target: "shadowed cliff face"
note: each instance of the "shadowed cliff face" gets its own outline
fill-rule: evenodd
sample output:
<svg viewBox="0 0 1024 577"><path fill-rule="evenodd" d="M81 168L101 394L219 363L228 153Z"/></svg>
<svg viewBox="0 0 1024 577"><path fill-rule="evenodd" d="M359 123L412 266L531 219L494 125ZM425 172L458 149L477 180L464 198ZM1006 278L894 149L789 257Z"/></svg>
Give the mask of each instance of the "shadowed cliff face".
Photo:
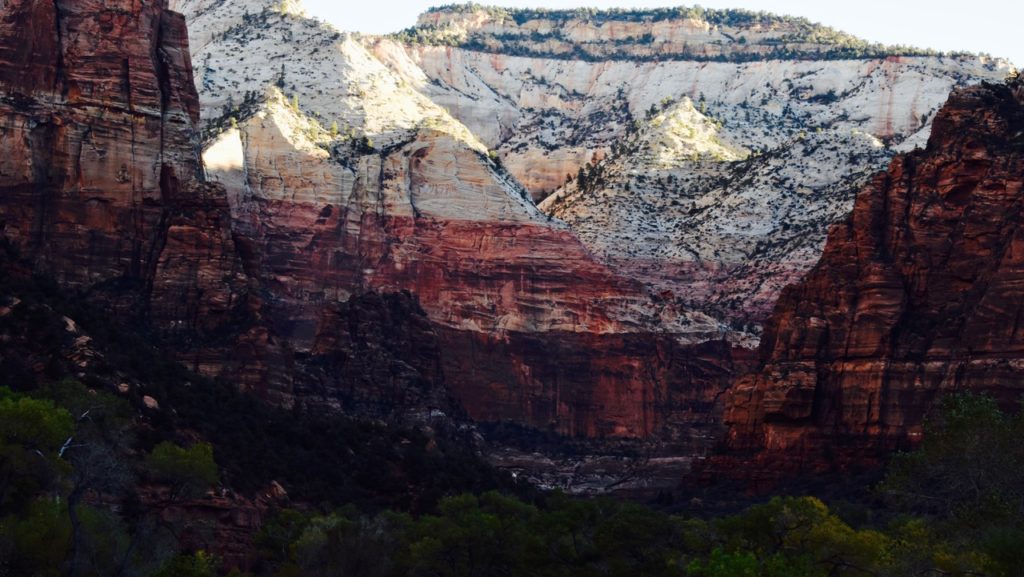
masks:
<svg viewBox="0 0 1024 577"><path fill-rule="evenodd" d="M181 2L191 19L196 62L203 62L200 87L207 123L216 133L203 153L208 177L227 186L233 224L247 272L274 297L264 315L296 351L309 351L331 304L366 291L411 291L438 332L445 383L474 420L508 420L569 435L639 437L660 434L675 418L667 414L670 395L691 395L701 404L723 391L732 377L731 359L724 357L713 381L695 386L662 377L688 357L659 353L722 338L723 326L699 313L690 313L652 294L643 284L601 265L565 225L542 214L524 191L461 123L410 87L355 40L319 23L270 5L249 17L242 2ZM293 373L268 371L242 374L242 383L287 403L307 403L291 390ZM227 110L234 122L215 116L232 93L240 108ZM564 355L571 357L574 370L564 370Z"/></svg>
<svg viewBox="0 0 1024 577"><path fill-rule="evenodd" d="M197 130L199 100L194 86L184 17L168 10L166 1L141 4L71 1L6 3L0 23L0 228L4 240L38 272L50 275L115 314L117 322L142 323L155 330L190 367L207 375L222 376L287 406L303 398L302 407L321 412L345 410L372 416L412 408L419 410L450 406L442 390L436 337L411 294L346 296L320 306L307 334L294 329L303 320L289 318L288 289L256 273L255 258L275 259L273 251L253 257L232 231L231 208L224 186L202 181Z"/></svg>
<svg viewBox="0 0 1024 577"><path fill-rule="evenodd" d="M1024 112L1018 86L986 84L955 92L936 119L927 149L898 157L887 172L879 175L859 194L852 217L832 229L823 258L804 281L786 289L767 328L760 352L764 368L739 382L731 392L726 415L730 448L768 451L767 459L791 469L826 467L829 459L858 459L913 442L920 434L922 422L934 399L947 391L966 389L988 392L1010 402L1024 391L1024 333L1021 292L1024 281Z"/></svg>
<svg viewBox="0 0 1024 577"><path fill-rule="evenodd" d="M196 184L199 166L195 150L194 125L198 118L198 100L194 93L184 20L153 3L130 11L102 2L39 2L17 1L6 4L0 25L0 83L3 136L0 153L0 201L4 210L3 232L45 269L56 273L72 284L81 285L122 277L140 280L152 276L163 235L168 209Z"/></svg>

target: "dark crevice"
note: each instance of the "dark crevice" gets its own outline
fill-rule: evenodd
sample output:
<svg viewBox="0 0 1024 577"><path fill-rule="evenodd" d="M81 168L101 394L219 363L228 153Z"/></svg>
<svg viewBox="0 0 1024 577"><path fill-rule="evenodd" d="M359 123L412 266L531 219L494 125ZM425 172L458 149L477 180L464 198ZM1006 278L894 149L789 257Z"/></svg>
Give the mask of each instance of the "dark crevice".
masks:
<svg viewBox="0 0 1024 577"><path fill-rule="evenodd" d="M41 123L32 129L29 137L32 157L32 185L34 189L35 206L33 211L34 221L32 227L32 240L31 248L32 252L44 250L48 243L49 222L53 208L55 192L61 179L54 173L53 158L56 143L57 127L51 123Z"/></svg>
<svg viewBox="0 0 1024 577"><path fill-rule="evenodd" d="M56 54L57 60L55 68L55 77L53 91L66 97L68 93L68 85L66 81L65 70L64 51L63 24L62 9L59 0L53 0L55 24L55 30L57 42L57 49Z"/></svg>

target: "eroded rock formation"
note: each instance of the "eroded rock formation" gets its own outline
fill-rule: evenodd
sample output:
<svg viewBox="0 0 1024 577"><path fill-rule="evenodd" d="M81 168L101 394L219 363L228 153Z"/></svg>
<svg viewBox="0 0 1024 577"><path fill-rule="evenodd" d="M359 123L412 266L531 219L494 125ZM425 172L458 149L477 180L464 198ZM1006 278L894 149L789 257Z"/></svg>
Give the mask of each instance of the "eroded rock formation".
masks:
<svg viewBox="0 0 1024 577"><path fill-rule="evenodd" d="M876 456L878 452L908 445L920 435L922 423L935 397L956 390L982 391L1013 402L1024 389L1024 334L1021 330L1021 283L1024 278L1024 138L1024 107L1014 96L1014 86L986 84L955 92L936 118L928 148L901 156L859 193L852 216L832 229L823 258L804 281L786 289L767 328L760 352L764 368L736 384L728 400L729 447L738 450L767 451L760 459L790 470L812 469Z"/></svg>
<svg viewBox="0 0 1024 577"><path fill-rule="evenodd" d="M128 274L141 278L152 265L162 206L196 178L199 168L192 131L199 114L194 92L186 45L173 43L184 36L184 20L170 16L157 5L145 7L140 14L127 13L99 2L25 2L6 4L0 34L3 62L0 85L4 93L3 193L5 236L38 255L40 260L74 280L87 281Z"/></svg>
<svg viewBox="0 0 1024 577"><path fill-rule="evenodd" d="M596 262L565 227L544 217L520 194L492 161L442 131L419 130L383 150L367 151L356 145L333 143L307 116L273 92L256 113L220 135L204 154L209 176L228 186L235 226L247 269L276 295L275 325L289 327L285 332L295 350L309 350L325 332L324 319L330 304L366 290L413 292L437 330L446 384L471 417L482 420L508 420L571 435L645 437L671 424L669 395L693 391L695 403L720 394L733 372L727 345L714 379L693 386L664 378L663 372L682 369L687 354L659 354L720 337L719 326L700 315L682 314L669 303L654 301L640 284L618 276ZM317 404L284 390L277 374L267 386L285 394L287 403Z"/></svg>
<svg viewBox="0 0 1024 577"><path fill-rule="evenodd" d="M896 154L926 143L935 113L954 87L1002 79L1010 68L1007 62L969 55L935 55L924 51L875 45L801 19L732 11L673 9L622 11L505 9L476 6L448 6L424 13L415 29L369 43L375 56L419 92L445 108L496 153L547 213L566 222L597 259L619 273L674 294L681 304L731 326L735 338L754 341L784 286L800 279L819 259L829 226L849 214L855 193ZM589 172L596 163L604 174L580 188L575 181L581 167ZM734 153L693 154L716 142Z"/></svg>
<svg viewBox="0 0 1024 577"><path fill-rule="evenodd" d="M234 303L240 262L234 257L223 190L201 184L195 130L200 108L194 88L184 19L158 2L136 6L132 10L102 2L8 2L0 21L0 123L0 226L4 237L40 269L81 290L116 282L135 284L154 297L148 305L153 315L181 327L216 322Z"/></svg>
<svg viewBox="0 0 1024 577"><path fill-rule="evenodd" d="M237 3L196 4L201 13L226 10L246 25L216 37L259 44L258 59L291 47L287 39L305 35L341 73L334 79L348 90L348 100L310 98L308 105L281 93L278 70L238 98L239 106L206 152L207 183L196 154L198 109L183 21L160 3L128 9L67 1L47 10L26 2L7 11L2 53L12 61L4 79L5 155L2 212L4 236L37 268L119 310L141 314L193 370L229 380L283 406L371 415L462 410L482 420L508 420L578 436L643 437L708 421L700 406L712 406L733 376L729 345L718 342L691 350L690 345L721 338L721 326L698 313L686 313L595 261L565 226L544 216L463 125L395 77L357 42L271 4L260 15L234 14ZM343 126L324 129L328 112ZM449 401L445 381L458 402Z"/></svg>
<svg viewBox="0 0 1024 577"><path fill-rule="evenodd" d="M598 262L564 224L544 216L485 146L463 125L388 69L355 39L270 2L258 13L246 13L238 2L179 2L192 21L196 60L203 63L200 86L212 138L203 154L208 177L227 186L235 232L247 271L275 297L263 314L296 351L309 351L324 332L323 319L331 304L369 290L389 292L407 290L414 294L437 331L445 382L471 417L484 420L509 420L570 435L645 437L679 421L666 413L677 397L694 394L693 403L715 398L726 386L734 368L726 353L710 382L693 385L662 378L667 371L683 371L687 353L659 354L723 337L723 326L700 313L688 312ZM244 383L286 403L305 404L293 372L242 375ZM574 359L572 371L562 370L563 357L549 353L562 347ZM617 359L636 370L620 370Z"/></svg>
<svg viewBox="0 0 1024 577"><path fill-rule="evenodd" d="M272 249L256 255L233 228L232 208L224 186L203 181L199 150L199 100L194 86L184 17L168 10L165 2L130 5L68 0L54 3L16 2L5 5L0 26L0 123L0 227L4 241L38 272L46 273L121 317L121 321L146 324L190 367L210 376L223 376L285 405L308 397L307 407L382 415L450 407L443 390L436 336L411 295L348 294L318 306L316 320L289 317L296 309L287 305L292 294L305 294L306 286L260 275L260 263L280 258Z"/></svg>

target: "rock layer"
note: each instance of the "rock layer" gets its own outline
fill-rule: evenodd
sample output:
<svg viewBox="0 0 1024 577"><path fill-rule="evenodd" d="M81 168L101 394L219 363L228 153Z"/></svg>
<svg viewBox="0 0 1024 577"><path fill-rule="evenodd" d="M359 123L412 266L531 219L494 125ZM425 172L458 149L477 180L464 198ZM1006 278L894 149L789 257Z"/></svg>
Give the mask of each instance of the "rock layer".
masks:
<svg viewBox="0 0 1024 577"><path fill-rule="evenodd" d="M345 410L373 416L452 407L443 390L436 336L413 296L364 294L349 299L351 292L319 307L314 323L290 316L296 309L287 306L294 293L315 301L303 285L261 275L260 262L279 258L278 253L253 254L251 244L233 228L232 205L223 185L203 181L198 135L199 101L193 80L185 20L161 2L138 4L70 1L53 3L15 2L5 5L0 27L0 221L3 240L38 272L46 273L104 307L123 322L140 323L154 329L168 349L200 373L227 378L286 405L306 397L304 407L323 411Z"/></svg>
<svg viewBox="0 0 1024 577"><path fill-rule="evenodd" d="M1015 400L1024 388L1024 334L1020 331L1022 281L1024 277L1024 228L1020 225L1024 201L1024 108L1011 87L999 83L957 91L938 115L927 148L896 158L887 173L878 175L858 196L851 218L833 227L822 259L805 280L785 290L766 329L760 352L763 369L739 382L730 392L726 419L730 427L728 443L732 449L766 451L766 460L788 469L819 468L833 461L855 461L914 441L920 434L923 420L935 397L956 390L984 391L1005 400Z"/></svg>
<svg viewBox="0 0 1024 577"><path fill-rule="evenodd" d="M548 214L565 222L595 256L612 270L676 296L683 305L730 326L733 340L754 343L783 286L800 279L819 258L829 226L850 212L855 192L898 153L925 144L935 113L952 89L985 80L1001 80L1010 69L1007 62L969 55L944 55L874 45L800 19L729 11L674 9L627 11L533 11L457 5L427 12L416 28L389 38L366 41L374 55L416 90L448 110L496 154ZM605 178L581 189L566 179L604 162Z"/></svg>
<svg viewBox="0 0 1024 577"><path fill-rule="evenodd" d="M519 194L493 162L444 132L420 130L388 148L370 152L317 134L313 121L276 94L256 112L217 138L204 155L209 177L228 185L236 229L248 271L276 295L275 323L297 351L311 350L324 332L323 318L331 303L368 290L413 292L436 329L441 344L439 353L449 391L475 420L507 420L569 435L645 437L676 425L670 395L692 395L693 403L717 396L726 386L733 372L728 346L717 343L726 353L703 382L671 380L662 373L687 370L687 345L719 337L719 327L699 315L685 315L669 304L653 300L639 284L617 276L598 263L560 223L551 222ZM251 385L276 388L284 402L313 406L316 402L265 380Z"/></svg>
<svg viewBox="0 0 1024 577"><path fill-rule="evenodd" d="M722 337L722 326L700 313L689 313L599 263L563 224L542 214L486 147L462 124L383 65L359 42L274 1L251 7L240 2L176 2L190 17L207 133L214 135L204 154L207 176L227 187L233 225L246 270L272 298L261 311L282 341L302 355L315 350L333 306L368 291L411 291L436 329L445 382L471 418L510 421L572 435L643 437L676 423L663 397L692 395L694 403L721 393L733 371L727 354L704 383L662 381L664 371L681 369L685 353L658 355L659 348L681 348ZM274 371L269 365L241 376L241 383L286 404L315 407L320 402L303 396L302 371ZM559 356L546 353L560 347L576 358L574 371L561 370ZM260 347L269 347L272 340L253 337ZM635 368L619 371L613 359Z"/></svg>
<svg viewBox="0 0 1024 577"><path fill-rule="evenodd" d="M0 94L0 119L3 135L0 145L0 220L3 237L37 268L78 289L135 285L149 298L135 299L153 319L172 332L197 329L212 330L237 303L244 288L230 233L223 189L201 184L196 129L200 107L194 86L184 18L159 2L127 8L102 2L9 2L0 21Z"/></svg>
<svg viewBox="0 0 1024 577"><path fill-rule="evenodd" d="M46 268L79 285L120 277L143 279L155 268L166 209L187 194L199 174L193 127L199 112L187 46L184 20L154 2L130 12L103 2L45 2L15 1L6 4L0 25L0 90L5 95L0 105L3 127L0 181L4 235Z"/></svg>
<svg viewBox="0 0 1024 577"><path fill-rule="evenodd" d="M242 91L245 109L233 109L208 151L203 175L196 155L198 106L182 18L158 3L130 7L70 1L44 7L37 3L11 4L0 29L0 55L9 61L1 81L4 130L0 210L4 237L30 263L119 313L140 314L190 367L206 375L225 378L281 405L317 412L345 411L367 416L459 411L443 387L447 380L470 416L488 420L508 419L570 435L642 437L704 419L691 405L714 402L732 375L728 345L715 343L725 354L713 355L687 346L721 336L720 326L699 314L686 314L598 263L563 225L544 216L467 130L435 105L402 84L357 43L274 5L252 18L230 3L196 4L203 14L227 9L243 28L206 37L261 43L264 26L278 26L282 51L296 34L308 34L343 74L337 79L353 92L349 108L319 108L335 101L310 97L305 107L273 86L266 97ZM320 124L331 113L345 126L329 131ZM555 347L574 360L566 371ZM360 93L387 109L371 108Z"/></svg>

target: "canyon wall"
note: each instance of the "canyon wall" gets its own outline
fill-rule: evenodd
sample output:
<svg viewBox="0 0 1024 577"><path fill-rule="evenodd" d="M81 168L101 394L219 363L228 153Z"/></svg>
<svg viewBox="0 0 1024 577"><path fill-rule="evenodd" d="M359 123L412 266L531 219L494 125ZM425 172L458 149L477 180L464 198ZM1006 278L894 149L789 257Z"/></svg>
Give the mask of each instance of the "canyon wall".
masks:
<svg viewBox="0 0 1024 577"><path fill-rule="evenodd" d="M925 144L935 113L953 88L1005 77L1008 62L968 55L940 55L918 50L874 45L801 19L733 11L678 9L635 11L547 11L455 6L427 12L415 28L386 39L365 40L376 56L411 86L465 124L530 192L545 212L565 222L599 260L621 274L648 284L658 293L671 293L681 307L702 312L729 326L730 339L753 344L783 287L801 278L819 258L829 226L850 212L855 192L896 153ZM693 155L694 145L709 142L701 117L712 125L711 137L735 153ZM589 172L595 164L602 175L580 188L575 180L581 168ZM689 101L696 113L683 111Z"/></svg>
<svg viewBox="0 0 1024 577"><path fill-rule="evenodd" d="M116 321L150 327L154 337L197 372L225 378L284 405L302 397L320 409L377 415L453 408L443 387L436 334L411 294L348 294L322 306L314 326L293 320L282 283L260 277L250 245L236 231L226 187L205 181L200 156L198 124L200 104L193 79L185 19L160 2L132 6L71 0L57 3L15 2L5 5L0 27L0 131L0 231L7 246L39 273L51 276L83 297L109 310Z"/></svg>
<svg viewBox="0 0 1024 577"><path fill-rule="evenodd" d="M567 435L600 438L678 438L719 423L724 391L748 365L749 353L735 346L755 341L763 311L782 285L798 278L816 257L816 235L844 212L843 183L864 181L871 166L929 132L931 103L942 88L1001 73L999 65L965 57L822 62L647 62L540 59L358 39L304 16L293 3L182 0L198 71L195 92L183 19L159 3L125 11L86 2L10 4L1 27L3 152L0 162L0 211L4 238L35 267L121 311L141 315L190 367L290 408L371 415L462 413L482 421L508 421ZM575 178L542 206L569 224L539 210L493 137L529 150L546 139L587 150L586 179ZM760 423L763 407L755 391L773 389L762 381L744 381L730 410L737 446L773 432L773 416L744 432L740 422ZM452 103L484 86L510 119L497 134L474 133L482 118ZM552 116L541 129L523 124L543 93ZM578 139L558 127L569 117L580 119ZM784 332L774 323L766 334L769 352ZM576 84L551 91L540 77ZM488 79L484 84L457 84L454 77ZM899 416L877 433L902 430Z"/></svg>
<svg viewBox="0 0 1024 577"><path fill-rule="evenodd" d="M201 183L196 128L200 106L194 87L184 18L157 2L128 10L101 2L8 2L0 22L0 113L3 137L0 141L0 228L5 239L40 271L86 292L116 286L137 286L149 298L135 299L135 306L174 330L214 327L237 303L245 285L240 280L240 263L234 255L223 190Z"/></svg>
<svg viewBox="0 0 1024 577"><path fill-rule="evenodd" d="M690 406L713 406L734 375L731 347L721 342L724 327L701 313L683 310L595 260L565 225L541 213L516 181L465 126L382 64L360 43L280 3L184 2L173 3L188 16L204 120L206 178L226 187L234 238L246 273L258 289L248 300L261 320L232 344L244 351L230 356L214 345L196 349L192 363L205 374L224 375L278 403L314 411L350 408L324 397L323 390L350 390L346 378L321 369L332 343L330 322L338 305L368 292L409 292L421 306L438 341L437 356L451 397L475 419L512 421L568 435L635 438L664 433L699 418ZM564 357L549 353L558 348L573 359L572 370L563 369ZM710 369L705 348L724 350ZM665 378L668 372L701 376L684 380ZM435 402L427 408L454 409ZM289 354L309 359L293 363Z"/></svg>
<svg viewBox="0 0 1024 577"><path fill-rule="evenodd" d="M1024 335L1021 331L1021 283L1024 278L1024 231L1021 226L1024 191L1024 101L1012 86L987 84L955 92L937 116L928 148L897 157L887 172L878 175L858 195L852 217L832 228L823 258L801 283L786 288L766 329L760 351L762 370L741 380L730 392L726 420L729 425L728 446L735 451L760 451L759 461L791 472L872 459L892 449L911 446L919 437L928 411L937 396L962 389L989 393L1008 403L1016 403L1024 387Z"/></svg>
<svg viewBox="0 0 1024 577"><path fill-rule="evenodd" d="M89 283L121 276L144 278L156 264L158 234L165 207L182 197L181 191L196 183L200 168L193 128L199 114L187 46L184 19L165 12L157 3L132 14L100 2L25 2L7 2L0 25L0 88L4 92L1 182L5 236L70 282Z"/></svg>

